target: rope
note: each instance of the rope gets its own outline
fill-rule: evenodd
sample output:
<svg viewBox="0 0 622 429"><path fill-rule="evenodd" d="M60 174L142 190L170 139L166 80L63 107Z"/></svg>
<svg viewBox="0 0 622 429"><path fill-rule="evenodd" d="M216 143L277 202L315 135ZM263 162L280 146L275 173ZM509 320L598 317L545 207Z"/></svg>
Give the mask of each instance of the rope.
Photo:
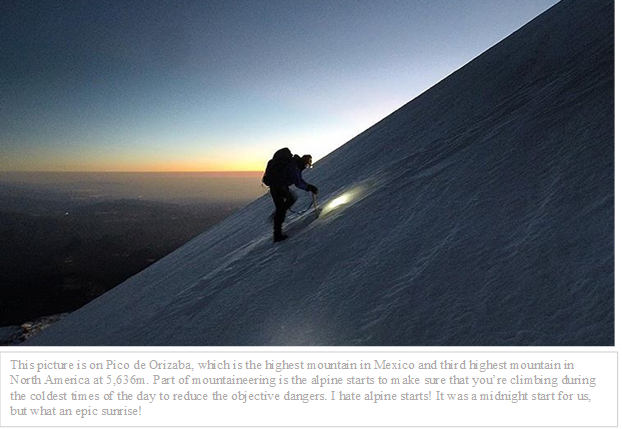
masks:
<svg viewBox="0 0 622 429"><path fill-rule="evenodd" d="M317 217L317 207L315 198L315 194L312 194L312 199L308 207L305 209L301 211L296 211L291 208L291 207L287 209L292 213L300 216L308 211L313 207L315 206L316 215ZM264 187L267 191L268 194L270 192L270 188L266 186L262 183L262 187Z"/></svg>
<svg viewBox="0 0 622 429"><path fill-rule="evenodd" d="M288 210L292 213L299 215L301 215L305 213L311 209L314 205L314 201L312 198L312 200L308 207L305 209L301 211L298 211L292 210L291 206Z"/></svg>

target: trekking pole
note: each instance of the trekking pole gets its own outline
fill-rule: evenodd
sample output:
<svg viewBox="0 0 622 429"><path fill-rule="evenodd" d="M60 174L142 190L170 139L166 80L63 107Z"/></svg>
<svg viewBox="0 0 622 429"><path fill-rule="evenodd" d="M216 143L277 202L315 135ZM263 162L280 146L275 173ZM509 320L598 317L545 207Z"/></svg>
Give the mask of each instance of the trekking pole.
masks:
<svg viewBox="0 0 622 429"><path fill-rule="evenodd" d="M313 193L312 192L313 204L315 210L316 218L317 219L319 218L319 214L317 206L315 194Z"/></svg>

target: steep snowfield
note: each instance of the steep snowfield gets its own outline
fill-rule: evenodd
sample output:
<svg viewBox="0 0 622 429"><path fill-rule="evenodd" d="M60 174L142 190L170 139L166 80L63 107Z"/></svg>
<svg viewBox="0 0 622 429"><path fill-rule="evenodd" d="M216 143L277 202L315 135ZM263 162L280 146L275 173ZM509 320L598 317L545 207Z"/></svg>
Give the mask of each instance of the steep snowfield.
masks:
<svg viewBox="0 0 622 429"><path fill-rule="evenodd" d="M614 0L565 0L318 163L305 177L320 188L319 202L324 210L317 221L312 211L288 221L289 240L275 245L271 241L271 201L265 196L123 284L73 314L30 341L27 345L614 345L614 181ZM309 196L300 194L300 207L308 204ZM329 203L342 195L337 207Z"/></svg>

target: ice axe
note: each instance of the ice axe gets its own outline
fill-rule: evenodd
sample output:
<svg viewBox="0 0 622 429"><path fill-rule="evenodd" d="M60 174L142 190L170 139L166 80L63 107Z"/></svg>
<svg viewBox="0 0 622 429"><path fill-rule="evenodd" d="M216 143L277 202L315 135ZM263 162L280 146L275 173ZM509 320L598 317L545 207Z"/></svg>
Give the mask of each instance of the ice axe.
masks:
<svg viewBox="0 0 622 429"><path fill-rule="evenodd" d="M312 193L313 205L315 210L316 218L317 219L319 218L319 214L317 206L316 198L315 193Z"/></svg>

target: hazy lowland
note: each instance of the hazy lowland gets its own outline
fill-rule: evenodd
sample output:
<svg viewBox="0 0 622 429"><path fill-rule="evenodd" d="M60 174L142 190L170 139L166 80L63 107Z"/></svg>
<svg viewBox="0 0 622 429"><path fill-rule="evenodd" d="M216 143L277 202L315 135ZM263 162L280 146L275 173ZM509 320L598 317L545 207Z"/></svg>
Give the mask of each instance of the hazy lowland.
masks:
<svg viewBox="0 0 622 429"><path fill-rule="evenodd" d="M0 298L0 326L14 326L4 329L4 342L8 337L19 338L25 330L36 329L36 321L43 317L73 311L145 268L265 192L260 183L260 173L0 173Z"/></svg>

